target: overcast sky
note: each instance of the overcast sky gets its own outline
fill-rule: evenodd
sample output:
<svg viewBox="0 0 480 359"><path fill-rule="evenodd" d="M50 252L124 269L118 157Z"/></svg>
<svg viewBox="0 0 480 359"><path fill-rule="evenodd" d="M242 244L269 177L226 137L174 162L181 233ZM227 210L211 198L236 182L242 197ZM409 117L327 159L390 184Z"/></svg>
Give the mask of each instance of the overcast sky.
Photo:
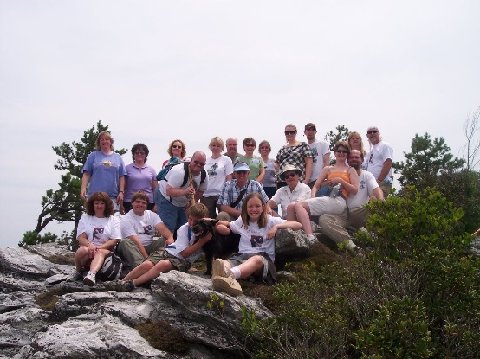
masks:
<svg viewBox="0 0 480 359"><path fill-rule="evenodd" d="M290 122L298 126L300 139L305 122L316 122L319 138L340 124L364 134L368 125L377 124L385 141L393 145L395 161L401 160L415 134L428 132L434 137L444 137L455 156L463 156L463 123L480 104L480 4L479 0L327 1L211 1L207 0L177 1L0 0L0 135L1 163L0 192L1 246L16 246L25 231L35 228L42 196L47 188L56 188L61 174L53 169L56 157L50 146L76 140L99 120L109 127L118 147L130 148L136 142L146 143L150 149L149 162L156 170L167 156L166 149L170 140L178 137L185 140L189 154L198 149L206 150L211 136L249 138L271 141L273 157L284 142L283 127ZM59 232L59 226L49 225L45 231ZM123 159L130 164L131 157L129 152Z"/></svg>

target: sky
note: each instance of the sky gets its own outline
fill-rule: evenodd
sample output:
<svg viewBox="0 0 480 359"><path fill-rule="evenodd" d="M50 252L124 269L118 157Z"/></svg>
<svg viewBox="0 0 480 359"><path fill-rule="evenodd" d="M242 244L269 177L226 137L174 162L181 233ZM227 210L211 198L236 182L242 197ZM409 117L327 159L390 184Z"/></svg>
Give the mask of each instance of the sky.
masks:
<svg viewBox="0 0 480 359"><path fill-rule="evenodd" d="M167 156L166 149L172 138L182 138L189 154L196 150L207 150L211 137L253 137L259 142L266 138L272 145L272 158L285 141L283 131L286 124L295 124L299 131L296 139L303 140L303 126L310 121L316 124L318 139L340 124L364 134L368 126L377 125L385 142L394 148L394 161L401 161L415 134L429 133L433 137L443 137L455 156L463 157L466 139L463 130L464 122L480 105L480 21L480 2L476 0L341 1L337 0L272 1L182 0L171 1L81 0L0 0L0 142L2 175L0 179L0 247L16 246L25 231L34 229L45 190L57 188L61 173L53 168L56 158L52 146L79 140L84 131L100 120L111 130L117 148L128 148L138 142L146 143L150 150L148 161L157 171ZM63 228L72 230L72 223L61 225L49 224L44 232L60 233ZM131 162L130 152L123 156L126 164Z"/></svg>

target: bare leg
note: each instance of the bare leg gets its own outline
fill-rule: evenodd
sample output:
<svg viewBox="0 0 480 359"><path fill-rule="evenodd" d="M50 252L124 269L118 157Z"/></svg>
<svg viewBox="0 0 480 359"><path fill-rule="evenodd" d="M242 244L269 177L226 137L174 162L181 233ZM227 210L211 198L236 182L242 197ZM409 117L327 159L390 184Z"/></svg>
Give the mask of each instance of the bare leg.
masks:
<svg viewBox="0 0 480 359"><path fill-rule="evenodd" d="M286 219L290 221L296 221L297 219L295 212L295 202L291 203L290 203L287 208L287 215Z"/></svg>
<svg viewBox="0 0 480 359"><path fill-rule="evenodd" d="M263 266L263 259L260 255L256 255L251 257L247 260L238 266L238 270L239 269L241 274L240 278L244 279L249 277L249 276L262 270Z"/></svg>
<svg viewBox="0 0 480 359"><path fill-rule="evenodd" d="M153 263L149 260L146 260L140 264L127 274L124 280L129 280L139 278L139 277L147 272L154 267Z"/></svg>
<svg viewBox="0 0 480 359"><path fill-rule="evenodd" d="M98 249L95 254L93 259L90 265L90 271L96 273L99 271L104 261L106 256L110 253L110 251L106 249Z"/></svg>
<svg viewBox="0 0 480 359"><path fill-rule="evenodd" d="M81 272L85 270L86 269L86 265L88 261L88 247L82 246L77 249L77 250L75 254L75 265L77 272Z"/></svg>
<svg viewBox="0 0 480 359"><path fill-rule="evenodd" d="M156 278L163 272L167 272L173 269L173 267L169 260L160 260L156 265L147 272L142 275L136 279L133 280L133 284L136 286L139 286L144 284Z"/></svg>
<svg viewBox="0 0 480 359"><path fill-rule="evenodd" d="M298 221L302 223L302 226L304 230L307 235L312 234L313 234L313 232L310 221L309 214L309 207L307 202L297 202L295 205L295 210L296 216Z"/></svg>

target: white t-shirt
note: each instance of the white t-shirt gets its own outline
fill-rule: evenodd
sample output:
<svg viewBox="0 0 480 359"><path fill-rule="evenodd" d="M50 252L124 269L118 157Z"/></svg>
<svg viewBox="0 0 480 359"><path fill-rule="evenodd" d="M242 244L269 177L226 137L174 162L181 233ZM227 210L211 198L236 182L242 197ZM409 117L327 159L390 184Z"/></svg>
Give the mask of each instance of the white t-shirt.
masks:
<svg viewBox="0 0 480 359"><path fill-rule="evenodd" d="M308 144L312 152L313 156L313 165L312 174L309 182L315 181L318 177L322 168L324 167L323 162L323 156L330 152L329 146L326 142L322 141L317 141L313 143Z"/></svg>
<svg viewBox="0 0 480 359"><path fill-rule="evenodd" d="M385 162L388 158L393 160L393 150L391 146L384 142L380 142L377 144L373 145L364 160L362 167L363 169L367 170L373 174L375 178L378 178ZM391 182L392 174L392 167L388 174L384 179Z"/></svg>
<svg viewBox="0 0 480 359"><path fill-rule="evenodd" d="M222 155L215 159L211 157L207 158L205 166L209 179L207 188L204 194L205 197L216 196L220 195L224 185L226 176L233 174L233 165L231 159L226 156Z"/></svg>
<svg viewBox="0 0 480 359"><path fill-rule="evenodd" d="M293 191L291 191L288 185L280 188L276 191L275 195L270 199L280 205L282 209L282 217L286 218L287 212L287 208L290 203L295 202L303 201L307 199L311 198L311 191L310 187L306 184L299 181Z"/></svg>
<svg viewBox="0 0 480 359"><path fill-rule="evenodd" d="M367 203L374 189L379 187L379 186L373 174L365 170L361 170L359 178L359 187L358 192L354 195L349 195L347 198L347 207L351 209L363 206Z"/></svg>
<svg viewBox="0 0 480 359"><path fill-rule="evenodd" d="M174 188L187 188L189 184L188 180L184 186L180 187L183 182L185 177L185 173L184 164L179 164L172 167L170 171L166 174L165 180L160 181L159 186L160 193L168 200L170 200L173 205L177 207L185 207L189 200L186 196L181 196L171 197L166 194L166 187L167 183ZM193 176L192 180L196 183L196 188L201 191L205 191L208 186L208 173L206 176L204 182L200 185L201 179L201 172L198 176Z"/></svg>
<svg viewBox="0 0 480 359"><path fill-rule="evenodd" d="M184 258L180 253L188 247L194 244L196 240L195 236L192 232L188 222L180 227L177 231L177 238L174 243L169 245L164 250L180 259L185 259L192 263L201 255L202 251L200 250L192 254L188 257Z"/></svg>
<svg viewBox="0 0 480 359"><path fill-rule="evenodd" d="M241 235L239 245L239 253L258 253L263 252L267 253L271 260L275 261L275 242L274 238L270 239L267 239L267 233L274 225L286 222L279 217L275 217L268 215L267 218L267 225L263 228L259 228L257 223L251 222L246 230L243 226L242 218L240 217L235 221L230 221L230 228L232 232Z"/></svg>
<svg viewBox="0 0 480 359"><path fill-rule="evenodd" d="M151 244L153 240L153 236L155 235L155 226L160 223L163 223L157 213L147 210L140 216L135 214L132 209L125 215L121 216L121 233L123 238L126 239L131 236L136 235L139 237L140 241L143 246L147 246Z"/></svg>
<svg viewBox="0 0 480 359"><path fill-rule="evenodd" d="M121 240L120 225L118 217L113 215L108 217L100 218L86 214L82 214L81 218L78 225L77 232L78 235L85 233L89 241L92 242L96 247L100 246L110 239Z"/></svg>

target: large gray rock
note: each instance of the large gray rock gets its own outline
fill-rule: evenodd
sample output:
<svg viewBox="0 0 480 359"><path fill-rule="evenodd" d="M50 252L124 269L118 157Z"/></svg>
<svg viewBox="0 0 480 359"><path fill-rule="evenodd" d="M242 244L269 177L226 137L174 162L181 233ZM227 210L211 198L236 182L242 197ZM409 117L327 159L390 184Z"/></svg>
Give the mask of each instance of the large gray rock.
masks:
<svg viewBox="0 0 480 359"><path fill-rule="evenodd" d="M31 358L83 358L92 357L115 358L247 358L241 329L242 311L253 311L260 319L273 315L257 300L243 295L235 298L213 291L210 279L200 274L183 273L175 271L161 274L152 284L151 289L140 288L130 292L109 291L110 286L99 283L91 288L80 283L67 280L67 274L72 272L74 266L62 264L71 260L71 253L63 247L52 245L23 248L0 248L0 357ZM139 327L150 324L166 330L162 333L168 338L173 331L181 340L185 348L168 352L155 347L139 334Z"/></svg>

